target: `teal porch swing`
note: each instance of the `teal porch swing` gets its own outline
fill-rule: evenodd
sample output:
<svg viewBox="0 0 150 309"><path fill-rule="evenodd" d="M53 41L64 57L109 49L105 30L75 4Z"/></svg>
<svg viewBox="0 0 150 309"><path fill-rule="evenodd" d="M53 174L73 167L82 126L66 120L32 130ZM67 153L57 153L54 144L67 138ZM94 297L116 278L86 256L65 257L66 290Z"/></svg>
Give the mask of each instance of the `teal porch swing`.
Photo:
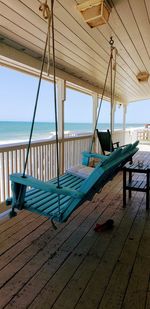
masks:
<svg viewBox="0 0 150 309"><path fill-rule="evenodd" d="M94 168L89 168L89 175L86 177L77 173L75 174L68 170L64 175L60 176L59 173L58 139L57 120L56 87L55 68L55 59L54 36L54 20L53 15L54 0L51 0L51 12L53 52L53 60L54 92L56 136L56 150L57 172L57 177L46 182L41 181L31 176L26 175L26 170L30 148L36 112L40 88L48 40L48 33L47 36L39 81L38 87L32 123L29 141L27 151L23 174L13 174L9 176L12 184L12 199L7 201L7 205L11 203L12 207L11 215L12 217L16 215L15 209L21 210L23 209L49 217L53 221L66 222L69 217L72 213L74 211L87 200L91 200L96 193L114 176L123 162L124 162L138 150L137 146L138 142L129 145L122 149L117 149L108 157L96 154L95 155L101 158L101 162ZM86 158L88 158L94 155L89 153Z"/></svg>

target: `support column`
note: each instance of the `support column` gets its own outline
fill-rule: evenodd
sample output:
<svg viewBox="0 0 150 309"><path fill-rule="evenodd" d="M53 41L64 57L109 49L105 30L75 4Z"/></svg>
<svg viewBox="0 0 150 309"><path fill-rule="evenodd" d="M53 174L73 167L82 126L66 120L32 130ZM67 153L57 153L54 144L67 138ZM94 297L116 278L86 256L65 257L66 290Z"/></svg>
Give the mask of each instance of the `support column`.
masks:
<svg viewBox="0 0 150 309"><path fill-rule="evenodd" d="M61 146L59 151L60 161L60 170L61 174L64 173L64 102L66 99L66 82L64 80L60 79L59 79L57 83L58 97L58 137L61 141Z"/></svg>
<svg viewBox="0 0 150 309"><path fill-rule="evenodd" d="M123 105L123 131L125 131L126 127L126 117L127 109L127 105Z"/></svg>
<svg viewBox="0 0 150 309"><path fill-rule="evenodd" d="M123 142L125 145L125 137L126 123L126 117L127 109L127 105L123 105Z"/></svg>
<svg viewBox="0 0 150 309"><path fill-rule="evenodd" d="M117 103L114 103L112 109L111 118L112 116L111 120L111 124L112 134L114 132L114 128L115 118L116 104Z"/></svg>
<svg viewBox="0 0 150 309"><path fill-rule="evenodd" d="M98 101L98 95L97 93L93 93L92 95L93 105L93 110L92 125L92 131L94 132L97 119L97 115ZM94 143L93 148L94 153L96 150L96 143Z"/></svg>

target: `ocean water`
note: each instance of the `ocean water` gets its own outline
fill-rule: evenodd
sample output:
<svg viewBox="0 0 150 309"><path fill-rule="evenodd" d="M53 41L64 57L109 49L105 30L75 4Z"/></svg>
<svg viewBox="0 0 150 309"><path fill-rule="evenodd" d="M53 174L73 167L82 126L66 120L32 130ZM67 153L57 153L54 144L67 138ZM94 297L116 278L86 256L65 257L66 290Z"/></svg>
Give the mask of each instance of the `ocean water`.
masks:
<svg viewBox="0 0 150 309"><path fill-rule="evenodd" d="M0 121L0 144L5 144L17 142L21 141L28 141L31 127L31 122L26 122L4 121ZM33 136L32 140L46 139L50 139L54 137L55 135L55 124L53 123L41 122L36 122L34 126ZM87 132L92 132L92 124L90 123L66 123L65 126L65 133L68 134L73 134ZM110 125L107 123L100 123L102 124L98 124L98 129L103 130L109 129ZM142 127L145 125L141 124L127 124L126 127L129 128ZM115 124L115 129L122 129L122 124L117 123L119 124Z"/></svg>

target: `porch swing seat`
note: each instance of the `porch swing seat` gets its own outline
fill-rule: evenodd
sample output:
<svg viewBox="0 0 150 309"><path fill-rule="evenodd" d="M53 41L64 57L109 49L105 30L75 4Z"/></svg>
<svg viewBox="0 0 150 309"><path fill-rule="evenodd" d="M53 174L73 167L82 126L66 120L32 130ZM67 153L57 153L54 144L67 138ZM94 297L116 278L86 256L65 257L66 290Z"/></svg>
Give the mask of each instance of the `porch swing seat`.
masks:
<svg viewBox="0 0 150 309"><path fill-rule="evenodd" d="M57 178L51 180L47 182L44 182L27 175L23 178L21 174L13 174L9 177L12 182L12 190L13 194L12 201L12 208L22 210L20 209L25 209L32 212L35 212L41 215L46 216L55 221L66 222L70 215L81 205L87 200L91 200L96 193L110 180L116 175L118 169L126 159L130 155L128 154L132 155L138 150L137 143L133 145L129 145L123 149L117 149L108 157L105 156L105 160L103 160L98 164L96 168L91 168L89 171L89 175L84 176L79 173L75 175L72 171L68 171L62 176L60 176L60 186L58 189L57 182ZM31 189L27 190L28 186Z"/></svg>

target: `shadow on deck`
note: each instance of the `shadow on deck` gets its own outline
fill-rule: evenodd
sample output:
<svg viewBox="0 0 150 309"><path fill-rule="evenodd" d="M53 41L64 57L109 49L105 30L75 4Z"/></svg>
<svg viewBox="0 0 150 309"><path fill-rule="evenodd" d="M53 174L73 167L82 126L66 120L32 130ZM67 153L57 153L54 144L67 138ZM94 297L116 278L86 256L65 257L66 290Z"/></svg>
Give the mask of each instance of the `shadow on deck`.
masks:
<svg viewBox="0 0 150 309"><path fill-rule="evenodd" d="M100 194L96 195L92 202L87 202L72 215L66 224L59 225L57 231L53 230L51 223L47 218L41 217L35 214L22 211L16 218L9 220L7 217L0 221L0 308L38 308L87 309L106 308L111 309L126 308L131 309L133 308L150 309L150 220L149 215L145 208L145 194L133 191L133 196L125 209L122 208L122 171L113 180L104 187ZM96 223L101 223L110 218L115 222L113 230L96 233L93 229ZM142 159L148 160L149 152L138 152L136 160L142 155Z"/></svg>

